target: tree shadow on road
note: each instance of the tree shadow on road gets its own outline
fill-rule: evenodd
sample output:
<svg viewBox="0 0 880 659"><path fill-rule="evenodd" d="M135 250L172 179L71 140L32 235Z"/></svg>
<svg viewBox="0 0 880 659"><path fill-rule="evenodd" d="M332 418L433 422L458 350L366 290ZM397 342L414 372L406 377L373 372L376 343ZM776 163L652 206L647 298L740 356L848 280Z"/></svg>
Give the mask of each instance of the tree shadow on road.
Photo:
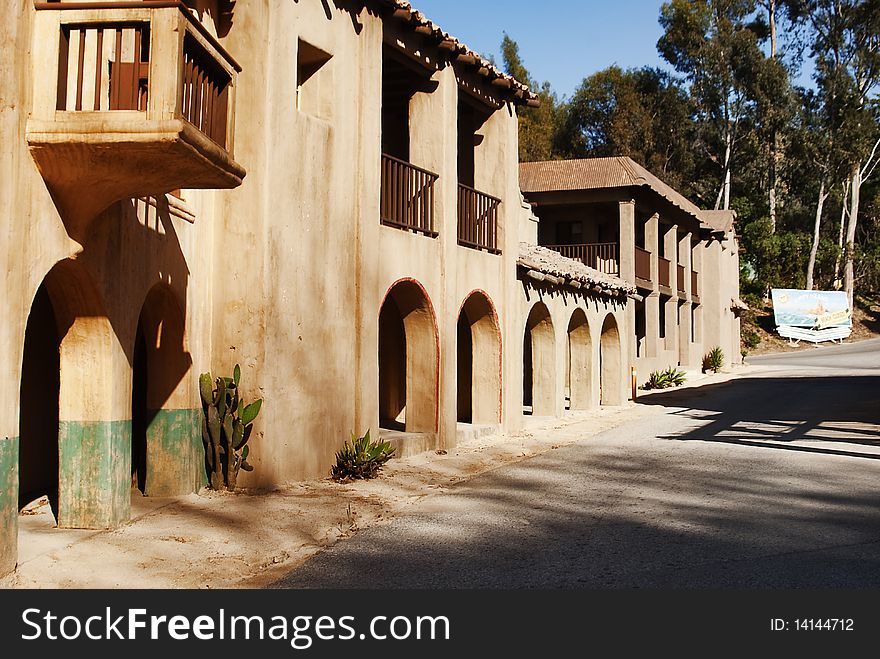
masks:
<svg viewBox="0 0 880 659"><path fill-rule="evenodd" d="M875 459L880 459L880 376L836 376L832 377L751 377L695 388L656 393L641 399L640 404L680 409L674 413L706 422L681 433L665 435L665 439L721 442L776 449ZM861 445L867 450L853 450Z"/></svg>

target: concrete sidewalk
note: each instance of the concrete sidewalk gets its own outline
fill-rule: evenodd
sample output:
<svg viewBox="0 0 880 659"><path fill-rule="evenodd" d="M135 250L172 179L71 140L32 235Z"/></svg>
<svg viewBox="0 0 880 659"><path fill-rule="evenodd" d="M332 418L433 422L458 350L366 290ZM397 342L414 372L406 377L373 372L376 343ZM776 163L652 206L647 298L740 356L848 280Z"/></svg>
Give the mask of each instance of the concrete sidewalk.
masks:
<svg viewBox="0 0 880 659"><path fill-rule="evenodd" d="M271 491L214 492L204 489L198 494L170 499L144 498L136 490L132 498L133 518L126 526L110 531L56 529L47 505L20 515L18 571L0 580L0 588L216 588L261 587L276 580L323 549L367 527L382 524L407 511L412 504L487 471L567 445L641 417L665 413L664 407L629 403L623 406L567 414L563 419L529 418L523 431L509 435L474 436L446 454L430 452L390 461L376 480L342 484L327 479L290 483ZM689 382L685 387L722 382L748 371L742 368Z"/></svg>

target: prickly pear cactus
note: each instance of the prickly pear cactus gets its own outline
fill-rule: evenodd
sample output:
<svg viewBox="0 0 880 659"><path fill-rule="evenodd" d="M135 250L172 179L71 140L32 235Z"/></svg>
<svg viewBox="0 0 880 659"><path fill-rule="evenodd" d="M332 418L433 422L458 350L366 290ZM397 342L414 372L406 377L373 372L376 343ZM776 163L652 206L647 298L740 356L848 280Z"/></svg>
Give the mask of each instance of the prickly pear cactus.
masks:
<svg viewBox="0 0 880 659"><path fill-rule="evenodd" d="M209 474L211 488L218 491L225 486L230 492L235 489L239 470L252 471L253 467L247 461L250 451L249 441L253 428L253 422L261 410L262 398L246 405L239 395L240 367L236 364L232 378L224 377L213 378L210 373L200 374L199 385L204 414L202 430L206 456L206 468Z"/></svg>

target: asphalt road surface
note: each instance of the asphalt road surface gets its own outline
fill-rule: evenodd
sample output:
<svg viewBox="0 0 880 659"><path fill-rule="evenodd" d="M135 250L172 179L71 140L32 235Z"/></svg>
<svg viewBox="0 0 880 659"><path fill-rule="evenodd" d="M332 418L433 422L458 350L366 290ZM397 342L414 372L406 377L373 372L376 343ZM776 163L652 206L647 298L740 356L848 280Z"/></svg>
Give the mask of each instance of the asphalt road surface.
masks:
<svg viewBox="0 0 880 659"><path fill-rule="evenodd" d="M880 340L840 346L826 345L795 354L751 359L754 368L746 376L726 383L647 396L642 404L662 405L665 411L470 480L447 494L429 498L408 515L333 546L281 580L277 587L318 588L880 588Z"/></svg>

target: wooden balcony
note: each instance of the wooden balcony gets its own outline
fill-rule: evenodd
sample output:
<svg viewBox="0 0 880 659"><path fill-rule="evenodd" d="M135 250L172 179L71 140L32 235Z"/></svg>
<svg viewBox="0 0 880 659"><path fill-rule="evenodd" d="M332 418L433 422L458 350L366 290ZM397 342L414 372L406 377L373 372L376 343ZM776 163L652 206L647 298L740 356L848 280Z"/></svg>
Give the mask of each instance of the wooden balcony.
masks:
<svg viewBox="0 0 880 659"><path fill-rule="evenodd" d="M484 250L493 254L501 254L498 245L498 229L497 224L498 210L501 200L495 197L478 191L465 185L458 184L458 243L469 248Z"/></svg>
<svg viewBox="0 0 880 659"><path fill-rule="evenodd" d="M246 172L233 158L234 92L239 66L181 2L148 0L141 2L37 3L34 25L33 60L34 75L33 104L26 137L38 167L58 203L67 214L87 220L119 198L153 195L181 188L233 188L239 185Z"/></svg>
<svg viewBox="0 0 880 659"><path fill-rule="evenodd" d="M619 262L618 255L619 247L617 243L592 243L588 244L550 245L544 246L558 252L565 257L577 260L588 266L607 274L619 275Z"/></svg>
<svg viewBox="0 0 880 659"><path fill-rule="evenodd" d="M635 248L635 275L636 279L646 282L651 282L651 252L637 246Z"/></svg>
<svg viewBox="0 0 880 659"><path fill-rule="evenodd" d="M434 184L438 178L436 174L386 154L382 154L381 173L380 217L382 224L434 237L438 235L434 227Z"/></svg>
<svg viewBox="0 0 880 659"><path fill-rule="evenodd" d="M671 288L671 261L663 257L658 257L658 285L668 288Z"/></svg>

